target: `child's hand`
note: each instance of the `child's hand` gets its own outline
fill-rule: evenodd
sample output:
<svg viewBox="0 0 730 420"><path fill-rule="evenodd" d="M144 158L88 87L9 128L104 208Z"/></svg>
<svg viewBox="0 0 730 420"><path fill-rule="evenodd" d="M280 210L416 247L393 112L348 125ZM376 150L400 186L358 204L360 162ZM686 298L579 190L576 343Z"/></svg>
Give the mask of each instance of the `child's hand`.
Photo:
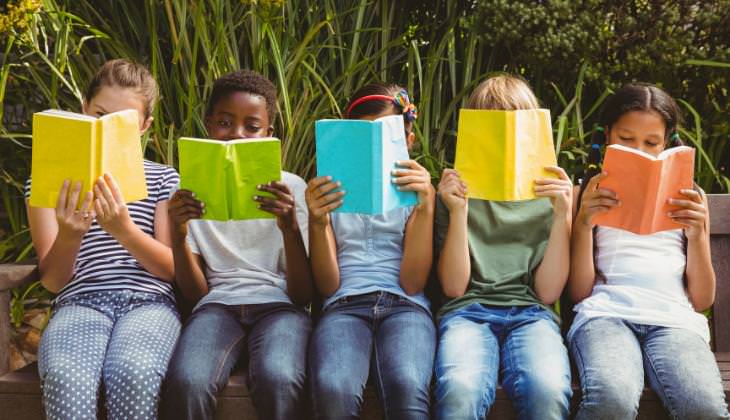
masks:
<svg viewBox="0 0 730 420"><path fill-rule="evenodd" d="M298 229L298 225L296 217L296 211L294 197L287 185L279 181L272 181L266 184L256 186L259 191L268 192L274 195L276 198L256 195L253 199L259 203L258 208L276 216L279 229L283 231L294 231Z"/></svg>
<svg viewBox="0 0 730 420"><path fill-rule="evenodd" d="M305 194L305 198L308 206L310 223L322 226L328 225L330 221L329 213L342 205L345 191L332 192L340 186L340 182L333 182L331 176L316 177L309 181Z"/></svg>
<svg viewBox="0 0 730 420"><path fill-rule="evenodd" d="M553 208L554 214L561 217L569 215L571 211L572 201L573 183L563 169L557 166L549 166L544 168L550 172L557 174L559 179L546 178L535 180L534 192L537 197L549 197Z"/></svg>
<svg viewBox="0 0 730 420"><path fill-rule="evenodd" d="M94 203L97 223L107 232L115 238L134 227L134 223L129 215L127 207L117 183L110 174L105 174L98 179L94 187L94 192L95 198Z"/></svg>
<svg viewBox="0 0 730 420"><path fill-rule="evenodd" d="M703 195L697 191L690 189L683 189L679 192L689 199L686 200L682 199L669 199L669 204L680 207L681 209L669 212L669 216L676 222L685 226L685 234L688 239L692 239L701 237L705 235L707 230L709 214Z"/></svg>
<svg viewBox="0 0 730 420"><path fill-rule="evenodd" d="M192 219L199 219L203 215L205 206L204 203L196 199L194 193L188 190L180 189L173 194L168 203L168 213L170 221L171 235L173 241L180 242L184 240L188 233L187 222Z"/></svg>
<svg viewBox="0 0 730 420"><path fill-rule="evenodd" d="M431 182L430 174L427 170L414 160L397 161L396 164L402 168L392 170L392 182L396 184L399 191L417 191L419 204L432 205L435 195L435 191Z"/></svg>
<svg viewBox="0 0 730 420"><path fill-rule="evenodd" d="M446 206L450 212L458 210L466 210L468 206L467 192L467 185L461 180L457 171L453 169L444 169L441 179L438 186L438 194L442 201Z"/></svg>
<svg viewBox="0 0 730 420"><path fill-rule="evenodd" d="M593 177L588 183L582 195L580 207L576 219L580 226L587 228L594 228L593 218L596 214L603 213L620 204L614 191L602 188L599 188L599 182L606 177L607 173L603 172Z"/></svg>
<svg viewBox="0 0 730 420"><path fill-rule="evenodd" d="M58 196L55 212L59 230L59 236L81 238L87 233L95 216L91 207L93 195L91 191L87 192L81 205L80 210L76 210L82 185L82 181L77 181L74 185L69 196L69 189L72 182L67 179L63 183Z"/></svg>

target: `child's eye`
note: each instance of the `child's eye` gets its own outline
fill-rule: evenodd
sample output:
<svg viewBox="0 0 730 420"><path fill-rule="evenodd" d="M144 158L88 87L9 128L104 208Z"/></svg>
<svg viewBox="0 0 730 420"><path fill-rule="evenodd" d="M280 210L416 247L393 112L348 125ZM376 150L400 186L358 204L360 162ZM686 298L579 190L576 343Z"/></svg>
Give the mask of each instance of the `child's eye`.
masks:
<svg viewBox="0 0 730 420"><path fill-rule="evenodd" d="M629 137L625 137L619 136L619 138L621 141L628 142L632 140L633 139Z"/></svg>
<svg viewBox="0 0 730 420"><path fill-rule="evenodd" d="M261 128L260 126L250 125L248 125L247 128L248 131L253 132L258 132Z"/></svg>
<svg viewBox="0 0 730 420"><path fill-rule="evenodd" d="M219 120L217 123L218 126L223 128L227 128L231 126L231 122L227 120Z"/></svg>
<svg viewBox="0 0 730 420"><path fill-rule="evenodd" d="M99 117L104 117L102 116L107 115L103 112L97 111L96 116Z"/></svg>

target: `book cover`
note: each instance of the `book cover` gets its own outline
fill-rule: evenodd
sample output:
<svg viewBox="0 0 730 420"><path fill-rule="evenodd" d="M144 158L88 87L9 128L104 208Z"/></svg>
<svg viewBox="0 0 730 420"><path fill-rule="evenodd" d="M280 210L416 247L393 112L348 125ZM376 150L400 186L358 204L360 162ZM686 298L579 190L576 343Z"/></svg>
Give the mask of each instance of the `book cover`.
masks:
<svg viewBox="0 0 730 420"><path fill-rule="evenodd" d="M534 199L534 181L539 178L556 178L556 175L545 170L545 166L556 166L557 162L553 142L549 110L543 109L509 111L460 109L456 150L455 167L468 187L470 197L484 200L503 201L513 201Z"/></svg>
<svg viewBox="0 0 730 420"><path fill-rule="evenodd" d="M58 194L64 180L82 181L82 189L81 196L92 189L97 179L105 173L110 173L118 184L126 203L143 199L147 197L138 115L135 110L125 110L108 114L98 118L86 115L58 110L48 110L33 114L32 164L31 173L32 180L30 206L38 207L55 208Z"/></svg>
<svg viewBox="0 0 730 420"><path fill-rule="evenodd" d="M391 181L391 171L396 169L396 161L409 159L402 115L382 117L374 121L364 120L320 120L315 123L317 176L331 176L334 181L341 181L341 186L346 192L342 206L334 211L343 213L382 214L396 208L417 205L417 193L399 191Z"/></svg>
<svg viewBox="0 0 730 420"><path fill-rule="evenodd" d="M178 142L181 188L193 191L198 199L205 203L205 212L202 219L222 221L272 218L276 216L257 208L258 203L252 199L256 195L266 196L270 194L257 190L257 186L281 179L281 145L278 138L258 138L223 141L183 137Z"/></svg>
<svg viewBox="0 0 730 420"><path fill-rule="evenodd" d="M605 188L615 192L621 204L604 213L595 216L594 222L599 225L623 229L638 234L645 235L667 230L683 228L684 226L674 222L667 213L679 208L668 203L668 198L687 199L680 193L680 189L693 189L695 151L692 147L682 146L667 149L656 157L636 149L619 145L609 145L606 149L603 167L608 174L600 183L600 188Z"/></svg>

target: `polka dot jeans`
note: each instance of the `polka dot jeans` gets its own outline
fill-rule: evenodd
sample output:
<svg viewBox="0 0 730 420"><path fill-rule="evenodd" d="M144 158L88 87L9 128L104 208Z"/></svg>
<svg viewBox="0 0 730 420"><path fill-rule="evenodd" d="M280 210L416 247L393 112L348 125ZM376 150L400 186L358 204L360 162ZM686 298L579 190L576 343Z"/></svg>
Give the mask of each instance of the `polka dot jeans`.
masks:
<svg viewBox="0 0 730 420"><path fill-rule="evenodd" d="M109 291L90 292L70 297L57 303L41 341L39 352L39 367L45 412L48 419L97 419L97 404L100 388L103 382L106 412L109 419L156 419L160 387L180 331L179 314L168 297L151 293L122 290Z"/></svg>

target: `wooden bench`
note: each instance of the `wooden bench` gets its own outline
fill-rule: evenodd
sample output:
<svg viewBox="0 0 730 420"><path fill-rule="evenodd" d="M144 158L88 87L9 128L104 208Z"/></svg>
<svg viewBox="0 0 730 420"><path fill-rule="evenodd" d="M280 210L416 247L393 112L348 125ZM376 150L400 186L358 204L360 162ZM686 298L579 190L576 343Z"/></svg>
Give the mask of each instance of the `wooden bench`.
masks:
<svg viewBox="0 0 730 420"><path fill-rule="evenodd" d="M11 330L9 312L11 289L38 279L36 266L27 264L0 264L0 417L15 420L43 419L39 380L35 363L17 371L9 372L9 346ZM717 276L717 294L712 318L713 345L722 375L726 399L730 396L730 195L709 195L712 234L711 237L713 262ZM234 372L228 384L219 397L216 418L222 419L245 418L255 419L255 411L246 386L243 372ZM639 419L666 418L662 405L652 390L645 389L641 398ZM488 419L510 419L515 417L511 404L502 389L498 389L495 403L489 415ZM380 419L381 413L375 392L369 388L366 393L363 419ZM580 402L580 388L574 384L573 408Z"/></svg>

